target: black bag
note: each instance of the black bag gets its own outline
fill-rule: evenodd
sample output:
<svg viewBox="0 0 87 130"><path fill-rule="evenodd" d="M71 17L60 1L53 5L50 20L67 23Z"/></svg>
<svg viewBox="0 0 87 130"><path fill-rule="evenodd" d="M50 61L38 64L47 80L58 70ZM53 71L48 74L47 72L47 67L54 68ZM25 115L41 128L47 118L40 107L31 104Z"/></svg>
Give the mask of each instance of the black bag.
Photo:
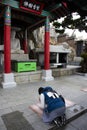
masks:
<svg viewBox="0 0 87 130"><path fill-rule="evenodd" d="M61 95L58 96L61 98L64 103L65 103L65 100L63 96Z"/></svg>

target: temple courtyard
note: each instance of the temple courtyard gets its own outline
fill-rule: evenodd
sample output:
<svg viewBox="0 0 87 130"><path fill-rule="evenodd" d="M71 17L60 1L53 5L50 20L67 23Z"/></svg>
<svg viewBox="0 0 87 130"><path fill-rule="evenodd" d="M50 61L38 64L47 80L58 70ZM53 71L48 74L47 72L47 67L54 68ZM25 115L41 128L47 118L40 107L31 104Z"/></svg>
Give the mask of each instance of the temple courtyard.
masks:
<svg viewBox="0 0 87 130"><path fill-rule="evenodd" d="M17 85L16 87L3 89L4 88L0 87L0 130L42 130L55 130L58 128L54 128L51 125L43 123L42 119L41 119L33 112L29 109L29 105L34 104L37 102L38 102L38 94L37 92L39 87L43 86L43 87L47 86L51 86L59 93L57 94L62 94L65 98L67 110L66 108L66 114L67 120L71 121L63 128L61 129L66 130L76 130L80 129L82 130L86 130L87 112L86 114L87 104L87 77L85 76L74 74L72 75L64 76L55 78L53 81L43 81L24 83ZM78 126L77 123L77 122L79 122Z"/></svg>

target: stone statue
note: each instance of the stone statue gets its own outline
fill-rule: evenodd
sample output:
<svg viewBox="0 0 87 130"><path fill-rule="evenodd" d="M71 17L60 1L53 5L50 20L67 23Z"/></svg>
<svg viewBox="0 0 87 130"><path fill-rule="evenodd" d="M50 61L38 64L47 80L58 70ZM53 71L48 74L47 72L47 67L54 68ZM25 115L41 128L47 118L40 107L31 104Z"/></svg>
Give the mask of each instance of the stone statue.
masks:
<svg viewBox="0 0 87 130"><path fill-rule="evenodd" d="M20 45L20 40L14 36L16 36L16 32L13 28L11 31L11 53L24 53L24 51L19 48L21 48Z"/></svg>

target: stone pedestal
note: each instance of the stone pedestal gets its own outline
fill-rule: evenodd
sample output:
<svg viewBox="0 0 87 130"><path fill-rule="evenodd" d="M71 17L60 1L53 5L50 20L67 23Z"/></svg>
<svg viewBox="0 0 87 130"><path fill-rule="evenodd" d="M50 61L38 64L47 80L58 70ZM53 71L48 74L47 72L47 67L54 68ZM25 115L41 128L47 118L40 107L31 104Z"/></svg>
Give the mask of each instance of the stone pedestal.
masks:
<svg viewBox="0 0 87 130"><path fill-rule="evenodd" d="M42 73L42 80L49 81L54 80L54 77L52 75L52 70L48 69L50 70L43 70Z"/></svg>
<svg viewBox="0 0 87 130"><path fill-rule="evenodd" d="M5 73L3 74L3 78L2 87L5 88L11 88L16 86L16 82L14 81L14 77L13 73Z"/></svg>

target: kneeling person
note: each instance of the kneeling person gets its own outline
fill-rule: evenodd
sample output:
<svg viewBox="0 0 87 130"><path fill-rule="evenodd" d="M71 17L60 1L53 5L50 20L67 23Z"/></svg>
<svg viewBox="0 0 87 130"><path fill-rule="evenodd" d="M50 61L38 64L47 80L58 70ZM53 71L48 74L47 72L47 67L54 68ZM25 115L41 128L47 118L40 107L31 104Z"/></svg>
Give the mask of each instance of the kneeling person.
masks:
<svg viewBox="0 0 87 130"><path fill-rule="evenodd" d="M39 103L35 105L31 105L30 108L40 116L41 116L44 122L48 123L52 122L55 118L60 117L65 114L66 107L65 106L65 102L63 98L57 94L57 92L50 87L44 87L46 88L41 87L38 89L39 97L40 95L39 99Z"/></svg>

